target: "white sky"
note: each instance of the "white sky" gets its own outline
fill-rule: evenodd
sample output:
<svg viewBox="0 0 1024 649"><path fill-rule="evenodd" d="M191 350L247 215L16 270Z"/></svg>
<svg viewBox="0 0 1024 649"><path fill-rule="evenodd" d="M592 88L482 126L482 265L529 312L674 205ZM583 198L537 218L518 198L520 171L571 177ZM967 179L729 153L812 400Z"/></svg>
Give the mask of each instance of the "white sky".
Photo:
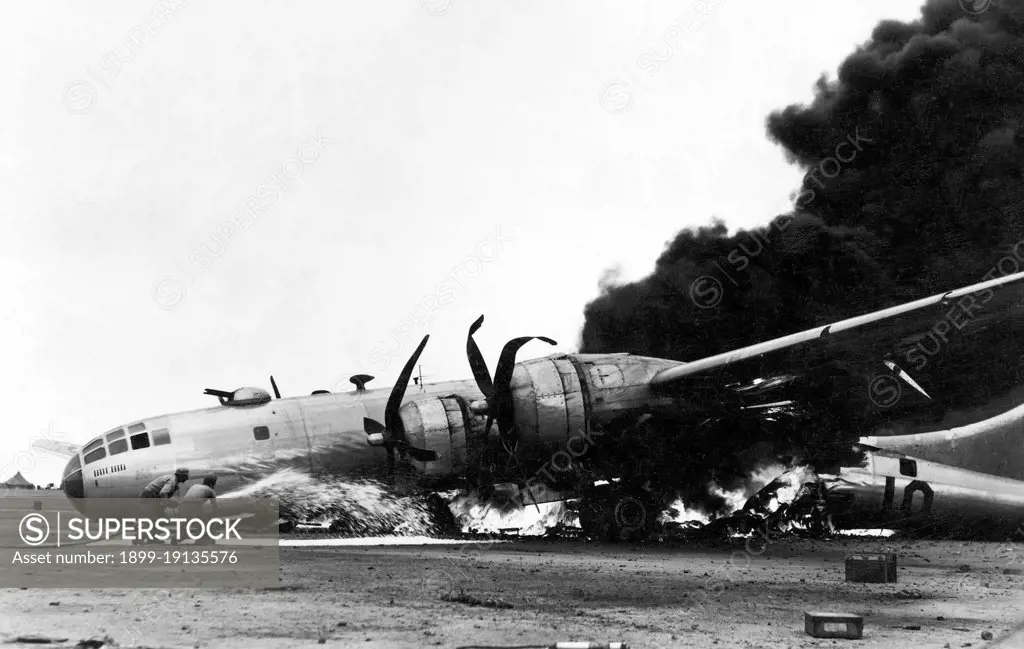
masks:
<svg viewBox="0 0 1024 649"><path fill-rule="evenodd" d="M445 281L450 302L408 327L411 338L433 335L422 360L425 375L437 380L470 376L463 346L468 325L482 312L489 318L477 337L493 371L503 341L516 335L543 334L560 341L555 351L575 351L585 303L595 296L602 271L619 264L627 280L641 278L676 231L720 216L733 228L759 225L778 213L802 175L764 135L769 111L809 99L819 73L831 73L882 18L914 19L921 0L844 0L790 5L753 0L607 2L592 0L428 0L267 2L166 0L170 4L110 1L17 3L0 23L3 80L0 219L0 294L8 316L0 319L1 386L7 417L0 454L0 480L18 469L37 484L58 480L61 460L17 454L50 428L76 444L130 419L211 405L202 388L267 387L271 371L287 397L337 385L356 372L375 374L377 386L390 385L413 346L407 343L386 365L372 350L387 350L391 333ZM262 184L278 190L272 203L222 245L217 230ZM624 112L609 112L598 98L613 79L629 83L633 101ZM498 228L509 242L481 266L472 259ZM665 60L653 75L637 61L656 47ZM604 94L611 111L625 106L621 84ZM331 141L319 153L299 147L319 134ZM520 358L553 351L535 342ZM310 164L281 166L299 152ZM459 284L448 275L468 258ZM192 257L203 244L220 256Z"/></svg>

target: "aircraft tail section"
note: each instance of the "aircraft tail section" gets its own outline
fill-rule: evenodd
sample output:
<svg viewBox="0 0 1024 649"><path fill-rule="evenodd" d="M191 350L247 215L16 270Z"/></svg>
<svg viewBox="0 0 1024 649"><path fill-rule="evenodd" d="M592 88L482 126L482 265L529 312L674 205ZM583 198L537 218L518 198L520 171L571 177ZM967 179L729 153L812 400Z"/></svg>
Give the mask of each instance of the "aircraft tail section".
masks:
<svg viewBox="0 0 1024 649"><path fill-rule="evenodd" d="M927 460L979 472L1024 481L1024 403L997 416L968 425L925 433L889 436L861 437L861 442L868 445L903 453Z"/></svg>

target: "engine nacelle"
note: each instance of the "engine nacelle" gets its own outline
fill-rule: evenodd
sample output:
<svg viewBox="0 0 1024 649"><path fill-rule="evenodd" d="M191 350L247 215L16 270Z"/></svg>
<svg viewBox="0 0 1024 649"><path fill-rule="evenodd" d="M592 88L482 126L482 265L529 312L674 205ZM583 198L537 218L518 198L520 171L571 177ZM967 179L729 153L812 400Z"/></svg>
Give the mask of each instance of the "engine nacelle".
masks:
<svg viewBox="0 0 1024 649"><path fill-rule="evenodd" d="M545 459L553 451L566 448L569 441L587 431L589 425L600 424L634 411L673 407L673 397L651 391L650 380L655 374L679 363L662 359L619 354L574 354L540 358L516 364L511 383L514 402L515 434L511 442L518 445L516 452L520 459L532 457ZM400 411L407 442L417 448L435 451L439 459L427 462L410 461L415 468L427 476L467 475L477 472L486 458L491 461L512 449L502 443L496 422L489 434L485 431L487 415L474 413L467 398L452 395L418 400L403 405ZM571 451L581 453L581 444L577 442Z"/></svg>
<svg viewBox="0 0 1024 649"><path fill-rule="evenodd" d="M455 474L463 474L479 465L486 441L484 432L485 418L472 415L465 400L456 396L448 396L413 401L402 406L400 413L406 434L406 439L412 446L437 452L437 460L426 462L411 461L412 465L427 476L445 476Z"/></svg>
<svg viewBox="0 0 1024 649"><path fill-rule="evenodd" d="M652 392L650 379L660 371L678 365L675 361L624 354L574 354L546 357L522 362L515 366L512 382L519 445L563 447L569 440L587 430L587 424L602 423L639 408L670 407L673 403L672 397Z"/></svg>

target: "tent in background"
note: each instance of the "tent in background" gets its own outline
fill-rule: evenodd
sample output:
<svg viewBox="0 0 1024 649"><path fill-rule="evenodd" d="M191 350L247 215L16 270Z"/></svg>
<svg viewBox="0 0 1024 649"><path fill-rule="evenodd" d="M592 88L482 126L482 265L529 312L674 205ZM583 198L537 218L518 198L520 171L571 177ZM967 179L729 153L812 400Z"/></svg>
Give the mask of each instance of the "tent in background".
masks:
<svg viewBox="0 0 1024 649"><path fill-rule="evenodd" d="M20 472L18 472L0 485L5 488L20 489L33 489L36 487L24 478Z"/></svg>

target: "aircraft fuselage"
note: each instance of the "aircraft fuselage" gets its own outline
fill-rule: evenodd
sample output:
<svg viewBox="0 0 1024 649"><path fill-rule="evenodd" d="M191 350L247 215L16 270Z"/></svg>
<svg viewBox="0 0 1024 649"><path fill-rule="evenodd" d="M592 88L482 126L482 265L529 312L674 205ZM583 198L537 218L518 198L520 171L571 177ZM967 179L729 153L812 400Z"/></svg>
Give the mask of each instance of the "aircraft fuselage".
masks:
<svg viewBox="0 0 1024 649"><path fill-rule="evenodd" d="M383 421L391 389L367 390L276 399L253 405L227 405L148 418L116 428L88 442L64 469L64 489L70 498L134 498L151 480L185 467L191 472L186 488L210 472L218 476L217 491L223 494L285 467L321 474L382 478L387 474L387 450L369 445L363 418ZM421 487L445 487L465 478L478 478L491 484L509 481L524 482L523 468L539 457L542 462L596 425L641 407L647 411L678 406L676 398L652 391L650 377L677 362L620 354L550 356L515 364L511 381L516 427L514 439L502 439L494 426L487 430L487 414L474 412L469 406L486 400L473 379L410 386L402 401L401 416L409 444L436 452L437 460L421 462L406 457L402 466L413 471Z"/></svg>

